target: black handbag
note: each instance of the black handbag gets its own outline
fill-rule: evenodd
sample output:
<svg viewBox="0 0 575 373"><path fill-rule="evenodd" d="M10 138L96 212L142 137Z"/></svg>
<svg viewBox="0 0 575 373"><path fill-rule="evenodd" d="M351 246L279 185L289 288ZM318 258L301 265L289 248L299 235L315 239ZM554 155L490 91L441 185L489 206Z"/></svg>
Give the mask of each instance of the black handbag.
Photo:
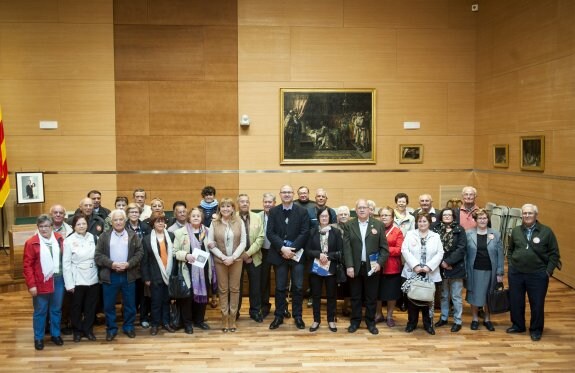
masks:
<svg viewBox="0 0 575 373"><path fill-rule="evenodd" d="M341 260L338 260L336 264L336 281L338 284L345 283L347 280L347 271L344 264Z"/></svg>
<svg viewBox="0 0 575 373"><path fill-rule="evenodd" d="M169 314L170 320L169 322L172 327L173 328L177 330L181 328L183 325L180 307L175 301L170 302L170 307Z"/></svg>
<svg viewBox="0 0 575 373"><path fill-rule="evenodd" d="M191 290L187 285L183 276L181 265L177 264L173 266L178 268L173 268L169 279L169 283L168 288L170 297L176 299L187 298L191 296Z"/></svg>
<svg viewBox="0 0 575 373"><path fill-rule="evenodd" d="M487 299L487 305L491 314L496 314L508 312L510 310L509 289L504 289L504 286L502 282L499 282L493 290L489 292Z"/></svg>

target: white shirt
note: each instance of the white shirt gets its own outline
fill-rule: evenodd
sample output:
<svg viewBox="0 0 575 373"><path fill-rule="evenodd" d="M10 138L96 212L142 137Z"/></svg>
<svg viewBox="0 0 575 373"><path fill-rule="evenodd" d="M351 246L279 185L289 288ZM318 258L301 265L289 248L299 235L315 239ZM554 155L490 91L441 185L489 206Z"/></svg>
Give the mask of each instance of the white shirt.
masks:
<svg viewBox="0 0 575 373"><path fill-rule="evenodd" d="M362 246L361 261L366 263L367 259L366 250L365 239L369 221L369 219L364 222L362 222L358 220L360 230L362 238Z"/></svg>

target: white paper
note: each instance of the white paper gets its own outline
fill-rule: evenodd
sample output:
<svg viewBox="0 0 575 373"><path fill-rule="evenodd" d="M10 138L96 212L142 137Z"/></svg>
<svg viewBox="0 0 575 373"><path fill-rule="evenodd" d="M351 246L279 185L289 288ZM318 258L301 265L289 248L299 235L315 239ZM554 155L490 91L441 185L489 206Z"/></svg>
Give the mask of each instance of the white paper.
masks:
<svg viewBox="0 0 575 373"><path fill-rule="evenodd" d="M192 252L192 256L196 260L191 264L193 265L200 268L204 268L206 264L209 259L209 253L206 252L198 248L194 248Z"/></svg>
<svg viewBox="0 0 575 373"><path fill-rule="evenodd" d="M294 256L292 258L293 261L299 262L301 258L304 251L304 249L299 249L301 250L296 251Z"/></svg>

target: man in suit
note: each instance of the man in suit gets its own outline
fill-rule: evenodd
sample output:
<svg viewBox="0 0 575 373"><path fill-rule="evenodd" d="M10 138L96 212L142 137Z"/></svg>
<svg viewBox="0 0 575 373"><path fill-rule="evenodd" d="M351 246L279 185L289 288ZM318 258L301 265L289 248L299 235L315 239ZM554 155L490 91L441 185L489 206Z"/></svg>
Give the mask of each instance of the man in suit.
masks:
<svg viewBox="0 0 575 373"><path fill-rule="evenodd" d="M262 222L264 233L264 239L261 251L262 256L261 275L260 283L261 287L261 306L262 318L266 318L271 309L270 296L270 285L271 265L268 260L268 254L270 250L271 244L267 236L267 224L268 222L270 209L276 205L276 196L273 194L268 192L263 194L262 200L263 210L258 214Z"/></svg>
<svg viewBox="0 0 575 373"><path fill-rule="evenodd" d="M261 310L261 295L260 288L262 255L261 250L264 240L264 233L262 221L259 215L250 211L250 203L248 194L240 194L237 199L239 208L238 215L242 220L246 228L246 249L241 256L244 261L240 283L240 298L238 306L238 315L242 304L243 284L243 279L244 269L247 273L249 282L249 314L251 319L259 323L263 322Z"/></svg>
<svg viewBox="0 0 575 373"><path fill-rule="evenodd" d="M274 267L276 278L275 303L276 304L275 317L269 327L271 329L277 329L283 322L284 314L287 308L288 271L291 275L292 309L295 324L298 329L305 329L305 324L302 318L302 307L303 295L302 291L304 270L304 255L300 256L308 238L310 221L307 211L293 203L293 188L289 185L284 185L280 189L282 204L271 209L267 226L267 236L271 244L268 260Z"/></svg>
<svg viewBox="0 0 575 373"><path fill-rule="evenodd" d="M104 231L105 221L98 215L94 211L94 205L92 199L87 196L80 201L79 208L76 214L82 214L87 217L88 223L88 231L96 237L99 237ZM75 216L71 216L68 221L68 224L71 224L74 217Z"/></svg>
<svg viewBox="0 0 575 373"><path fill-rule="evenodd" d="M351 294L352 312L348 332L353 333L358 329L362 319L362 293L365 294L365 302L366 306L365 321L370 334L378 334L378 330L375 325L376 302L378 293L379 277L378 273L383 267L389 255L389 251L383 223L376 219L370 217L369 208L366 199L359 199L356 203L357 218L350 220L344 227L344 243L343 248ZM370 261L370 257L378 256L376 261Z"/></svg>

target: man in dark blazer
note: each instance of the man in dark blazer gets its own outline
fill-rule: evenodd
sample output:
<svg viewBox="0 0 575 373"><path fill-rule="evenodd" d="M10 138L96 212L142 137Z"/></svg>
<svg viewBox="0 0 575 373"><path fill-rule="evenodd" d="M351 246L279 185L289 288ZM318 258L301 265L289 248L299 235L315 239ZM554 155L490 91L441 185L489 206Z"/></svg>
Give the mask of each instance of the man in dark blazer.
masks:
<svg viewBox="0 0 575 373"><path fill-rule="evenodd" d="M389 251L385 233L385 228L382 222L370 217L368 205L366 199L359 199L356 203L357 218L350 220L344 227L344 242L343 247L348 279L350 287L352 310L348 332L353 333L358 329L362 319L362 291L365 296L366 309L365 316L366 325L371 334L378 334L378 330L375 325L375 315L379 281L379 272L383 267L389 255ZM372 255L379 255L376 262L370 263L370 257Z"/></svg>
<svg viewBox="0 0 575 373"><path fill-rule="evenodd" d="M307 211L293 203L293 188L289 185L285 185L280 188L281 205L274 207L270 210L267 226L267 237L270 242L270 248L267 259L274 267L276 284L275 295L275 317L269 327L271 329L276 329L283 323L283 319L287 309L288 271L291 275L292 309L295 324L298 329L305 329L305 324L302 318L302 313L304 265L305 258L302 254L299 261L294 260L305 246L308 236L310 222Z"/></svg>

